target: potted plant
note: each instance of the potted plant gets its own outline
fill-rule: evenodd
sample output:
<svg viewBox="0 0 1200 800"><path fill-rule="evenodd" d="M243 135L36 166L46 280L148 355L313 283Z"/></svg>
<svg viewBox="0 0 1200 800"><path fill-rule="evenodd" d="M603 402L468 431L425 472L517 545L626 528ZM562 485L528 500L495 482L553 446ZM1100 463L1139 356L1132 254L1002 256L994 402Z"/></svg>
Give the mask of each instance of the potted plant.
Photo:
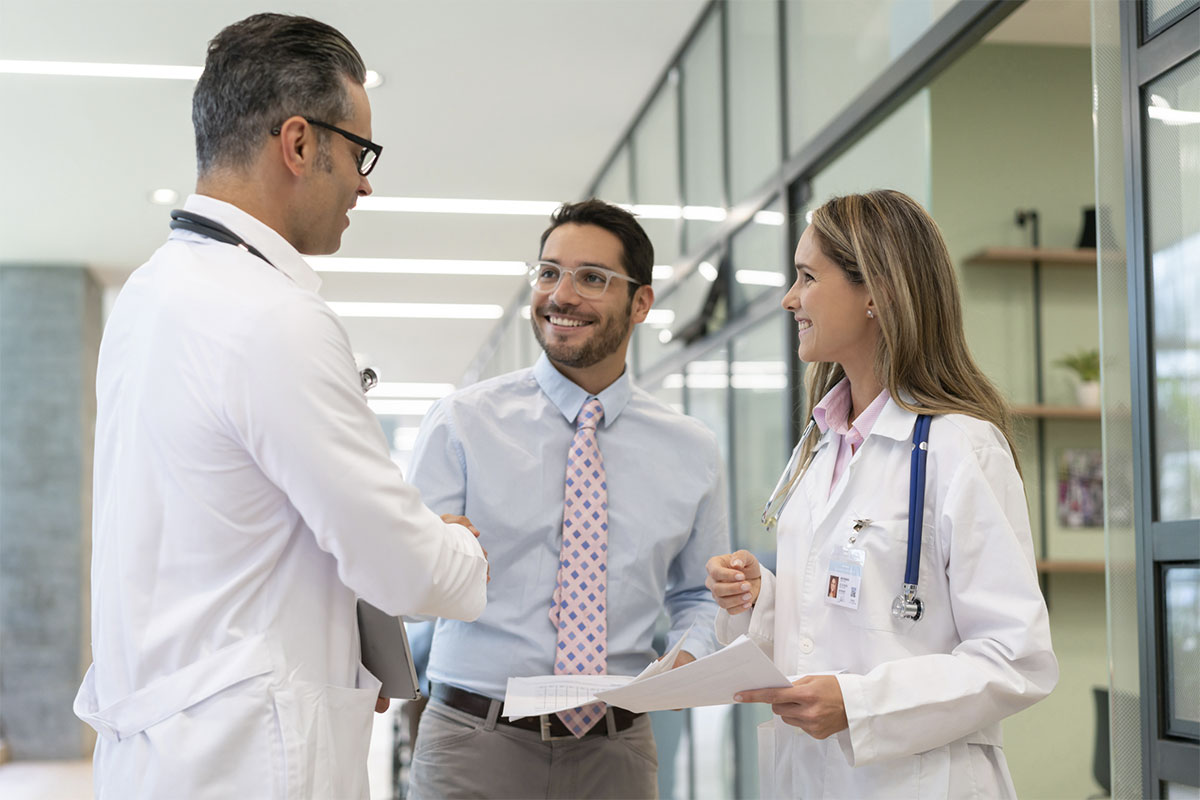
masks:
<svg viewBox="0 0 1200 800"><path fill-rule="evenodd" d="M1081 350L1074 354L1068 355L1054 362L1058 366L1066 368L1075 374L1079 382L1076 388L1077 401L1080 406L1092 408L1100 407L1100 355L1097 349Z"/></svg>

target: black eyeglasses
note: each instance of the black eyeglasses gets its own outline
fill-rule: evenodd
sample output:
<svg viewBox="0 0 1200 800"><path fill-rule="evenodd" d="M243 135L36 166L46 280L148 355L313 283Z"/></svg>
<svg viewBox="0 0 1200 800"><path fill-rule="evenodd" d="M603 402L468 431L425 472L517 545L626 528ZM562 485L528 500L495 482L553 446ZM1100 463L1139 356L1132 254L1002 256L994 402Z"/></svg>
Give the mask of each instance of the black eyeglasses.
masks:
<svg viewBox="0 0 1200 800"><path fill-rule="evenodd" d="M333 125L308 117L303 117L307 122L337 133L363 148L357 159L357 171L364 177L370 174L377 163L382 151L382 146L374 143L369 140ZM271 130L271 135L279 135L281 131L281 126L277 126Z"/></svg>

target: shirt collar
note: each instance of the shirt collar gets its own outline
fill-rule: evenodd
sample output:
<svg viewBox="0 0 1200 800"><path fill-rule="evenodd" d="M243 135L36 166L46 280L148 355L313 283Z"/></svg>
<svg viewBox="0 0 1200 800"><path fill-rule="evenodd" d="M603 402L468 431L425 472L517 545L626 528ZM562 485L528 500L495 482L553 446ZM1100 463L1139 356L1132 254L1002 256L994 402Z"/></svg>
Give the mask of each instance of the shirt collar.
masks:
<svg viewBox="0 0 1200 800"><path fill-rule="evenodd" d="M569 422L574 424L584 404L590 396L587 391L570 380L556 369L543 351L533 368L533 374L541 389ZM619 378L595 396L599 399L604 410L603 425L606 429L614 422L632 397L632 385L626 369Z"/></svg>
<svg viewBox="0 0 1200 800"><path fill-rule="evenodd" d="M853 428L864 441L875 428L885 409L890 406L900 407L890 402L890 395L885 387L852 424L848 418L852 399L849 378L844 378L828 392L814 408L812 416L822 434L831 429L839 435L847 435Z"/></svg>
<svg viewBox="0 0 1200 800"><path fill-rule="evenodd" d="M263 253L273 266L302 288L315 292L321 286L321 279L303 258L301 254L276 231L252 215L232 204L206 195L192 194L187 200L183 209L209 218L227 227Z"/></svg>

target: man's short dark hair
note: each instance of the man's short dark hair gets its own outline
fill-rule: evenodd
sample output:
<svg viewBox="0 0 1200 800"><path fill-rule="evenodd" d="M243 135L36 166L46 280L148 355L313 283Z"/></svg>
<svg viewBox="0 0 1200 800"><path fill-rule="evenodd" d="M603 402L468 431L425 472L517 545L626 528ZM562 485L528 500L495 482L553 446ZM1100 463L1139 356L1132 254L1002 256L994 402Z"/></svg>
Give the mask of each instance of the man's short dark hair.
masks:
<svg viewBox="0 0 1200 800"><path fill-rule="evenodd" d="M202 176L215 167L244 167L250 164L270 130L295 114L334 123L353 115L353 106L343 81L347 78L363 83L366 69L358 52L345 36L330 26L307 17L268 13L251 16L222 30L209 44L203 72L194 91L192 116L195 133L198 172Z"/></svg>
<svg viewBox="0 0 1200 800"><path fill-rule="evenodd" d="M635 216L626 210L595 198L579 202L564 204L550 216L551 224L542 234L539 255L552 231L563 224L593 225L608 231L617 237L622 245L622 267L638 284L628 284L631 297L639 285L649 285L652 279L654 252L652 243Z"/></svg>

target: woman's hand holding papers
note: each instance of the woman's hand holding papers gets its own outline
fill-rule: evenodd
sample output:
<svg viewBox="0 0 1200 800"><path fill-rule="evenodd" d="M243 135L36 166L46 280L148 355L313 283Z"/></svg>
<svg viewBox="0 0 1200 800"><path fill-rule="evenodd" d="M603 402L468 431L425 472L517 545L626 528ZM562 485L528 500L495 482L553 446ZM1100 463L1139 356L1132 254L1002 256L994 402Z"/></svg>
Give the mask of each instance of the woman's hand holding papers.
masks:
<svg viewBox="0 0 1200 800"><path fill-rule="evenodd" d="M771 704L773 713L781 717L785 723L800 728L816 739L824 739L849 727L843 697L837 677L828 675L802 677L787 688L749 690L733 695L736 702L759 702Z"/></svg>
<svg viewBox="0 0 1200 800"><path fill-rule="evenodd" d="M740 550L734 553L716 556L709 559L706 566L708 573L706 584L718 605L732 615L736 615L752 608L758 597L761 586L761 568L755 556L746 550Z"/></svg>

